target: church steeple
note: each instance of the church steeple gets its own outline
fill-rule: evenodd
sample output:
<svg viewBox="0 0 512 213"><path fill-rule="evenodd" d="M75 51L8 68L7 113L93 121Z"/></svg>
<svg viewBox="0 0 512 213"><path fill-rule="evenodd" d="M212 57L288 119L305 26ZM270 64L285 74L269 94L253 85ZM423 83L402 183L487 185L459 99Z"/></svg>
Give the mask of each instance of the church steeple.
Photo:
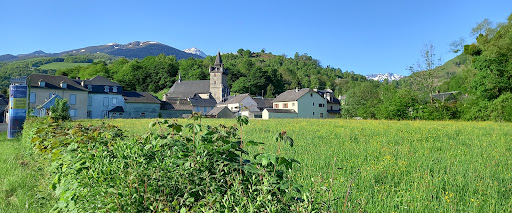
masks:
<svg viewBox="0 0 512 213"><path fill-rule="evenodd" d="M218 103L222 101L225 97L229 96L229 92L230 93L227 81L228 70L224 68L224 66L222 62L220 51L217 54L214 66L210 66L209 68L210 78L210 92L212 96L217 102Z"/></svg>
<svg viewBox="0 0 512 213"><path fill-rule="evenodd" d="M219 51L216 57L216 62L215 60L214 66L218 67L222 66L222 61L220 51Z"/></svg>

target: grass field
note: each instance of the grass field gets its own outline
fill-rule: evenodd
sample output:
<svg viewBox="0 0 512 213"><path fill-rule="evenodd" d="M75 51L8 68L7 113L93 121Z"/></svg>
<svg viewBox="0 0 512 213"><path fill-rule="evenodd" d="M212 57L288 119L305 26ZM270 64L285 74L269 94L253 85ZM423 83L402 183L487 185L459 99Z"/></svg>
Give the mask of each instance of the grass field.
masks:
<svg viewBox="0 0 512 213"><path fill-rule="evenodd" d="M0 134L0 212L48 212L52 205L49 201L51 198L51 194L48 190L47 185L41 183L44 177L42 170L38 168L38 165L31 156L31 148L29 144L21 143L20 138L8 140L5 132Z"/></svg>
<svg viewBox="0 0 512 213"><path fill-rule="evenodd" d="M331 203L337 211L368 211L372 212L409 211L431 212L435 211L512 212L512 123L476 122L389 121L319 120L296 119L298 120L251 120L244 133L244 140L253 140L267 143L261 148L269 152L275 152L278 146L272 142L275 134L284 130L295 140L295 148L283 147L280 151L301 161L301 166L297 168L294 178L302 183L310 192L326 199L331 194ZM141 134L147 131L148 125L152 120L109 120L105 121L119 126L130 134ZM204 124L213 125L222 124L233 125L235 120L211 119L202 119ZM102 122L93 120L88 123Z"/></svg>
<svg viewBox="0 0 512 213"><path fill-rule="evenodd" d="M72 68L78 66L86 66L90 64L91 63L78 63L60 62L54 62L52 63L51 63L40 66L41 69L48 70L52 69L57 70L61 69Z"/></svg>

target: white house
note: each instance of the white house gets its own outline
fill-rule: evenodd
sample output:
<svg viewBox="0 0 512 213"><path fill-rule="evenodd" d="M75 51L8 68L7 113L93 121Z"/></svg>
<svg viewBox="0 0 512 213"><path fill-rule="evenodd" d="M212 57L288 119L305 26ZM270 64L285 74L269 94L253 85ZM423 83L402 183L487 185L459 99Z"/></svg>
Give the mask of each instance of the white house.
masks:
<svg viewBox="0 0 512 213"><path fill-rule="evenodd" d="M265 109L262 113L262 119L279 118L328 118L327 105L327 100L323 97L313 90L308 88L298 89L290 90L286 91L275 98L273 102L273 109Z"/></svg>
<svg viewBox="0 0 512 213"><path fill-rule="evenodd" d="M125 103L122 94L123 90L121 85L117 83L113 82L108 79L99 75L89 80L82 80L81 85L89 91L88 95L87 114L87 118L98 119L103 118L118 117L122 117L124 112Z"/></svg>

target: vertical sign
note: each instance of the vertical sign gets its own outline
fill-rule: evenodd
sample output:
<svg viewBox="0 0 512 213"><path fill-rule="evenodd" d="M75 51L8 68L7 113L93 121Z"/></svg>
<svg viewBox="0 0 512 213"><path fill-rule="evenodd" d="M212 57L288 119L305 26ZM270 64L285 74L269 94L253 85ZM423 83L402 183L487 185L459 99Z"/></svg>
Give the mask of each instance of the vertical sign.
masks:
<svg viewBox="0 0 512 213"><path fill-rule="evenodd" d="M26 118L27 109L27 95L28 89L27 85L10 85L9 98L9 106L8 129L8 138L10 139L15 138L17 133L21 132L24 123Z"/></svg>

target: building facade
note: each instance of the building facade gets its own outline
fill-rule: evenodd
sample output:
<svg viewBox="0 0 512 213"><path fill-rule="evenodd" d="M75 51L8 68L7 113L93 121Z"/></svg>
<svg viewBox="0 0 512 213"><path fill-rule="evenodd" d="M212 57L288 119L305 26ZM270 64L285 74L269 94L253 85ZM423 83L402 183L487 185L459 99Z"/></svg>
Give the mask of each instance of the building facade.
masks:
<svg viewBox="0 0 512 213"><path fill-rule="evenodd" d="M45 116L45 114L41 114L41 112L47 113L48 110L41 111L43 105L48 106L47 102L55 96L58 95L58 97L66 100L70 108L69 112L73 120L87 118L88 91L75 81L65 76L55 76L39 74L33 74L28 78L29 92L29 108L35 116Z"/></svg>

